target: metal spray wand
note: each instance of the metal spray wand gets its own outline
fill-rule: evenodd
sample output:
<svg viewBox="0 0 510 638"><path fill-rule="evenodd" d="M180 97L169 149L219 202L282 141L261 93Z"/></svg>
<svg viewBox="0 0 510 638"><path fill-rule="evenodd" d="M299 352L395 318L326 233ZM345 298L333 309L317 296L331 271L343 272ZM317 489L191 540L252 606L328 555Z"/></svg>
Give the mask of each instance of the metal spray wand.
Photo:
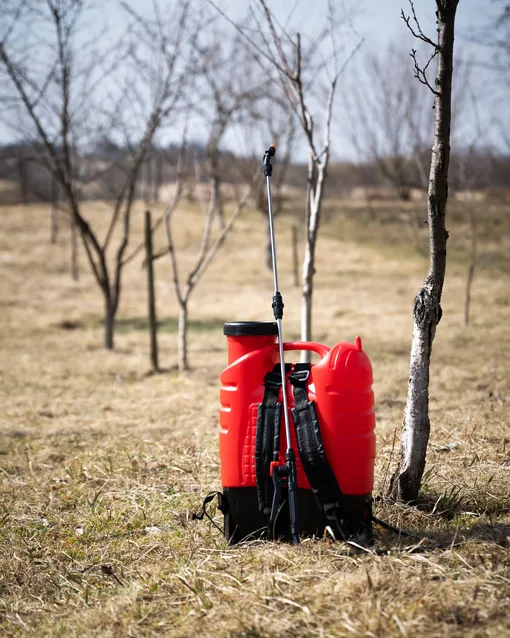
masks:
<svg viewBox="0 0 510 638"><path fill-rule="evenodd" d="M274 292L272 305L274 316L277 322L278 334L279 354L281 370L285 430L286 436L286 445L285 464L273 469L277 474L276 480L287 478L290 526L291 537L294 543L299 545L299 517L297 495L297 485L295 453L291 443L290 423L287 396L287 382L285 368L282 322L284 306L282 296L279 291L273 213L272 204L271 181L272 170L271 159L275 154L277 148L272 144L264 154L262 167L266 178L268 199L268 213L270 232L272 261L274 282Z"/></svg>

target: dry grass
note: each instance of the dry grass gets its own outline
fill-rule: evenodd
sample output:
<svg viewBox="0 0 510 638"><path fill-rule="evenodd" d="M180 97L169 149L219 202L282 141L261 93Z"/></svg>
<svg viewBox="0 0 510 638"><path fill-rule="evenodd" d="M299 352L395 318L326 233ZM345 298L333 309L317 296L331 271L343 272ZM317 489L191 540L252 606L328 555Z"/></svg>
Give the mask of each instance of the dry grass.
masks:
<svg viewBox="0 0 510 638"><path fill-rule="evenodd" d="M510 440L508 414L510 371L509 221L501 209L480 210L485 226L480 249L490 256L475 281L472 326L461 328L467 236L461 213L453 207L450 240L451 257L444 294L444 313L434 350L431 396L432 438L423 499L417 509L379 502L376 512L391 522L428 537L415 550L379 530L378 547L391 552L358 554L330 541L306 542L300 547L262 543L230 548L210 524L192 522L189 516L207 491L219 487L217 445L218 375L226 360L221 325L224 320L270 319L271 275L262 266L263 227L258 215L245 215L192 299L191 361L195 370L181 378L172 370L176 360L175 307L166 259L156 265L162 365L171 371L160 375L148 375L148 340L145 330L145 274L137 260L127 270L114 354L102 350L101 299L83 261L81 281L73 284L68 273L68 240L64 233L57 248L49 246L49 210L37 206L0 208L0 391L2 399L0 422L0 631L3 635L128 636L151 635L241 637L282 636L510 636ZM427 230L410 230L411 206L381 206L374 222L358 203L333 205L320 242L316 297L315 337L331 344L361 334L374 366L378 425L377 495L385 484L395 428L400 424L405 397L413 299L427 266L418 251ZM286 337L298 335L299 292L291 285L288 218L277 219L282 288L286 304ZM182 211L179 239L185 261L193 258L200 214L190 209ZM141 236L141 214L135 218L133 247ZM99 224L104 213L91 207L90 215Z"/></svg>

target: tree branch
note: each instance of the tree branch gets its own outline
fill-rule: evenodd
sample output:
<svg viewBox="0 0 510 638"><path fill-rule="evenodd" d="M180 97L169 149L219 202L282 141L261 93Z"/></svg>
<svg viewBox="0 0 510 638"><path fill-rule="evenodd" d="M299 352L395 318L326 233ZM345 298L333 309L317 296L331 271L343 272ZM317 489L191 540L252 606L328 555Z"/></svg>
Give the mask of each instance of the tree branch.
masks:
<svg viewBox="0 0 510 638"><path fill-rule="evenodd" d="M412 0L408 0L410 4L413 20L415 23L417 31L415 31L411 24L411 16L406 16L403 10L401 10L401 17L412 34L416 38L437 49L438 48L438 44L426 36L425 35L422 30L416 14L414 4Z"/></svg>
<svg viewBox="0 0 510 638"><path fill-rule="evenodd" d="M429 82L426 73L431 61L437 56L438 50L436 49L423 69L418 64L416 54L417 56L417 52L414 48L412 51L409 55L413 59L414 67L414 76L419 82L428 87L431 92L437 97L440 93L435 89L432 86Z"/></svg>
<svg viewBox="0 0 510 638"><path fill-rule="evenodd" d="M251 193L251 185L250 187L242 198L238 204L236 209L220 234L203 259L201 264L194 274L193 279L188 283L191 283L193 288L197 284L200 278L205 271L224 242L227 236L231 231L236 220L241 213L247 200Z"/></svg>
<svg viewBox="0 0 510 638"><path fill-rule="evenodd" d="M214 9L238 31L253 48L260 55L265 59L275 66L283 73L285 73L285 69L276 63L274 59L270 55L257 45L257 44L253 39L246 35L245 31L223 11L220 8L213 0L206 0Z"/></svg>

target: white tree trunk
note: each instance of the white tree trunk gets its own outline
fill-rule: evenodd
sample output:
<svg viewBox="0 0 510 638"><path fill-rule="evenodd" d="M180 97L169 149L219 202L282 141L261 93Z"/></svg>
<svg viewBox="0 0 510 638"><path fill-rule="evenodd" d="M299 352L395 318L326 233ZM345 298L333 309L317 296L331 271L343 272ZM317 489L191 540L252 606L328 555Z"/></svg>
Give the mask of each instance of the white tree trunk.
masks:
<svg viewBox="0 0 510 638"><path fill-rule="evenodd" d="M309 168L309 182L311 175L312 186L308 188L309 208L308 223L306 229L306 238L307 238L303 263L301 318L301 341L310 341L312 337L312 306L315 269L315 254L321 215L321 209L325 176L328 157L326 152L324 163ZM302 351L301 362L311 362L311 351Z"/></svg>
<svg viewBox="0 0 510 638"><path fill-rule="evenodd" d="M448 189L448 172L450 153L451 101L453 62L454 28L455 16L458 0L436 0L438 32L436 51L438 61L435 88L430 87L435 93L435 127L430 170L428 197L428 213L430 260L430 267L428 275L414 302L413 313L414 320L408 393L402 429L399 465L391 480L389 493L396 499L413 502L418 497L425 465L430 430L429 409L429 378L431 351L437 325L441 318L442 312L440 304L446 268L446 251L448 235L445 224Z"/></svg>
<svg viewBox="0 0 510 638"><path fill-rule="evenodd" d="M312 310L314 259L312 247L307 240L303 265L302 297L301 300L301 341L310 341L312 336ZM308 362L311 360L309 351L302 351L301 362Z"/></svg>
<svg viewBox="0 0 510 638"><path fill-rule="evenodd" d="M435 330L441 316L439 300L432 287L426 282L419 294L415 297L413 314L414 322L410 361L410 370L407 401L403 419L399 468L393 477L390 489L394 491L397 497L407 501L414 500L417 495L425 467L426 453L430 430L430 424L428 408L429 402L429 381L430 359Z"/></svg>

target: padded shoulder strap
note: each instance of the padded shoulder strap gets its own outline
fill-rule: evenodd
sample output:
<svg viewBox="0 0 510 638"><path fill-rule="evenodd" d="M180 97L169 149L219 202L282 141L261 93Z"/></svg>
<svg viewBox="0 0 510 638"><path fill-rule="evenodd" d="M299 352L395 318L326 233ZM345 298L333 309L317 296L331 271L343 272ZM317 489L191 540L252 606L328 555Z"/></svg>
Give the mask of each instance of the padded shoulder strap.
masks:
<svg viewBox="0 0 510 638"><path fill-rule="evenodd" d="M264 379L265 390L263 400L258 408L255 453L255 463L257 494L260 512L269 520L273 496L273 483L270 474L270 466L273 459L273 450L275 445L279 443L279 425L275 421L280 418L281 412L278 407L278 397L282 383L280 368L278 363L271 372L267 373Z"/></svg>
<svg viewBox="0 0 510 638"><path fill-rule="evenodd" d="M306 385L311 369L311 364L296 364L293 373L288 377L293 386L295 406L292 410L296 431L298 450L304 470L311 486L318 505L336 534L341 538L349 537L349 531L345 529L345 525L342 520L341 507L343 496L333 471L329 463L324 450L319 423L314 402L309 402Z"/></svg>

